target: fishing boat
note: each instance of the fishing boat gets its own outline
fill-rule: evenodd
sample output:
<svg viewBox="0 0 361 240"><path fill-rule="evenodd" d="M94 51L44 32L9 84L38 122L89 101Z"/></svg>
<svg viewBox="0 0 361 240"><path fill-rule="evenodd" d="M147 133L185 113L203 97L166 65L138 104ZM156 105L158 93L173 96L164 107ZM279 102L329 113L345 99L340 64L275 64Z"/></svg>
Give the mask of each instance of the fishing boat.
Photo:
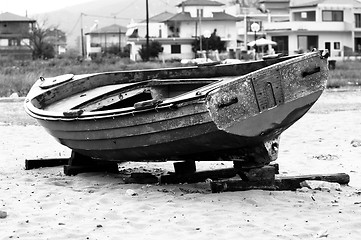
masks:
<svg viewBox="0 0 361 240"><path fill-rule="evenodd" d="M277 158L280 134L304 115L318 99L324 90L328 74L327 51L314 51L306 54L280 57L274 56L260 60L233 64L217 63L184 67L144 70L120 71L78 75L68 74L55 77L40 77L31 89L25 101L26 112L35 119L60 143L70 148L75 153L97 160L121 162L130 161L150 161L191 160L202 161L231 160L246 165L266 165Z"/></svg>

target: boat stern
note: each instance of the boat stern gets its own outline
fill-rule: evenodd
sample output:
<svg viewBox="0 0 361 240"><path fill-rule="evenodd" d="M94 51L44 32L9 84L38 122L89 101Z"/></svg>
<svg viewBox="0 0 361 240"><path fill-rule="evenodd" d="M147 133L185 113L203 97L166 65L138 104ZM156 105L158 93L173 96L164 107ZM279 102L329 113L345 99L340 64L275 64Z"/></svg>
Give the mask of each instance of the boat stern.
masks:
<svg viewBox="0 0 361 240"><path fill-rule="evenodd" d="M261 141L266 141L280 135L285 130L305 114L317 100L320 96L325 88L328 75L327 56L323 51L318 51L302 55L283 62L278 63L257 71L251 73L239 78L238 80L227 83L215 90L210 92L207 97L207 106L211 116L218 128L228 133L251 138L257 138Z"/></svg>

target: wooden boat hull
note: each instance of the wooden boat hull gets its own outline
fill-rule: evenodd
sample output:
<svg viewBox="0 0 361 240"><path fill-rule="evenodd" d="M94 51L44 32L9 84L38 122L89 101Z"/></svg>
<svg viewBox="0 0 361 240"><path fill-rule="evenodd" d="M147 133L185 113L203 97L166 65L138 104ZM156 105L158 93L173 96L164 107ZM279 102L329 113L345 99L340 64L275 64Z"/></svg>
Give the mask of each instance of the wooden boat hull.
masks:
<svg viewBox="0 0 361 240"><path fill-rule="evenodd" d="M27 112L38 120L43 127L62 144L81 154L94 158L119 162L128 161L152 161L182 159L205 160L231 160L238 159L264 164L276 159L278 150L278 141L280 134L305 114L317 100L324 89L327 77L327 60L318 53L313 53L300 57L291 59L239 76L232 80L220 82L216 87L207 89L191 98L166 101L154 107L128 111L106 111L94 113L82 113L71 116L44 111L39 107L34 107L34 98L43 99L57 91L55 86L40 93L30 93L25 105ZM71 83L62 83L61 86Z"/></svg>

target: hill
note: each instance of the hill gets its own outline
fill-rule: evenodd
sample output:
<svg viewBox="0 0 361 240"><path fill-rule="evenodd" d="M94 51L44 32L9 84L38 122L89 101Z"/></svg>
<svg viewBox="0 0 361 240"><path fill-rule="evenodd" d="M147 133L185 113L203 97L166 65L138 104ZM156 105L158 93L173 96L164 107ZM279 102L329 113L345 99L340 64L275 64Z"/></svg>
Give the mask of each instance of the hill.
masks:
<svg viewBox="0 0 361 240"><path fill-rule="evenodd" d="M46 27L55 26L63 31L67 32L68 47L74 47L79 46L79 39L81 26L83 26L84 33L89 32L95 21L98 22L98 27L102 27L116 23L120 25L126 26L130 23L132 19L136 22L146 19L146 0L95 0L90 2L76 5L71 7L64 8L59 10L35 16L32 16L40 22L40 23L46 21ZM182 0L149 0L149 16L151 17L165 11L176 13L177 10L176 5L182 2ZM242 0L246 4L252 5L259 0ZM218 0L218 1L228 5L236 1L232 0Z"/></svg>

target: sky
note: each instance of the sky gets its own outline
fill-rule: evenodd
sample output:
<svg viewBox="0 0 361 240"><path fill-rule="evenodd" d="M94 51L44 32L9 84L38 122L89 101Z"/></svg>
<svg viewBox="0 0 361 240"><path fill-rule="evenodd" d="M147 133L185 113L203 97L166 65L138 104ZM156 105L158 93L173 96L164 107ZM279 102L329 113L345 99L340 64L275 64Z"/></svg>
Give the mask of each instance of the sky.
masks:
<svg viewBox="0 0 361 240"><path fill-rule="evenodd" d="M94 1L92 0L62 0L58 1L50 0L0 0L0 13L8 12L22 16L28 15L29 16L36 14L53 11L56 10L71 6L76 5L87 2Z"/></svg>

